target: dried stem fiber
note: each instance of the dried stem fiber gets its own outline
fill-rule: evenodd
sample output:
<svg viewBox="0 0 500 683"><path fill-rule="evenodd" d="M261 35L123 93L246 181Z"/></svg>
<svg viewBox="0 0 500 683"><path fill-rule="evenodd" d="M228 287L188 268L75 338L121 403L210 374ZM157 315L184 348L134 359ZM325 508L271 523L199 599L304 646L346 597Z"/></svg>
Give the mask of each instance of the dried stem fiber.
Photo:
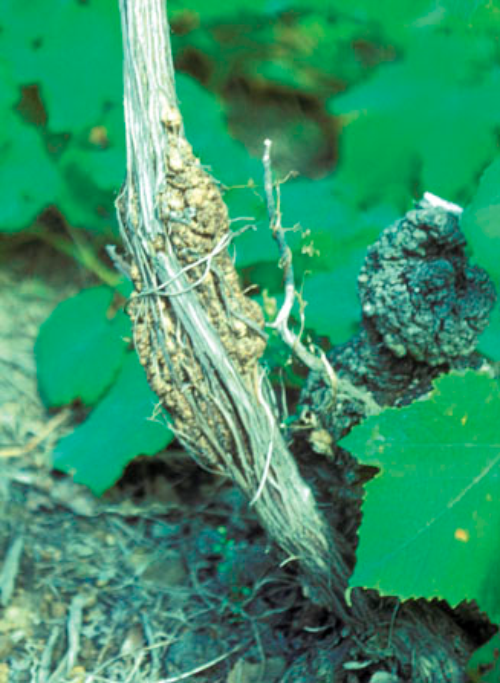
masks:
<svg viewBox="0 0 500 683"><path fill-rule="evenodd" d="M165 4L164 0L120 0L124 42L124 98L127 136L127 179L116 204L128 268L135 290L127 307L134 323L135 346L153 389L174 420L175 431L186 449L204 465L233 479L247 494L269 534L289 556L301 564L311 596L345 617L343 597L347 575L337 540L318 509L310 487L302 479L282 435L273 394L259 360L265 348L262 314L258 305L243 294L227 248L232 238L227 212L218 185L202 167L185 138L176 98ZM200 111L200 125L205 125Z"/></svg>

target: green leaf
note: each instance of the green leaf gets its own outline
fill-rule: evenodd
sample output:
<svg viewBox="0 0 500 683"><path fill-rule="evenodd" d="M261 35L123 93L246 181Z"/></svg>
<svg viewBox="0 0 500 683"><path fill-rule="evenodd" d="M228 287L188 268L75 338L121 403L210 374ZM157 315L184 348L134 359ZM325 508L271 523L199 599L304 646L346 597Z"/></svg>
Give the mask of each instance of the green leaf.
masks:
<svg viewBox="0 0 500 683"><path fill-rule="evenodd" d="M380 205L362 213L336 194L334 178L328 177L321 180L296 179L281 186L281 199L282 223L286 231L287 243L293 251L296 284L307 304L305 310L306 327L320 335L327 336L335 343L346 342L356 330L361 316L357 292L357 278L366 253L366 247L374 241L382 229L393 222L399 213L392 205ZM282 276L279 270L279 252L268 225L268 217L262 214L256 230L249 230L235 241L238 266L250 267L247 274L254 283L274 294L282 289Z"/></svg>
<svg viewBox="0 0 500 683"><path fill-rule="evenodd" d="M42 86L42 95L49 114L49 128L54 131L76 130L98 122L102 116L106 106L122 100L122 45L118 5L107 0L94 0L90 3L63 2L50 13L44 34L42 47L40 51L40 79Z"/></svg>
<svg viewBox="0 0 500 683"><path fill-rule="evenodd" d="M396 4L391 0L379 0L375 3L371 0L359 0L355 4L346 0L334 0L337 7L343 11L350 12L360 20L366 22L376 22L389 36L389 40L401 40L406 38L406 34L421 22L425 25L428 21L433 24L438 23L440 18L439 13L435 0L399 0Z"/></svg>
<svg viewBox="0 0 500 683"><path fill-rule="evenodd" d="M376 239L380 231L400 215L395 206L379 204L362 213L338 193L335 177L329 176L320 180L301 178L290 181L280 186L280 206L282 214L282 224L286 231L287 243L294 252L295 265L302 259L302 267L298 266L299 276L301 270L330 272L338 267L343 268L351 253L365 248ZM237 266L244 267L258 262L269 261L276 262L279 257L278 249L270 231L265 201L254 189L230 189L224 197L229 199L233 218L239 215L255 219L256 230L249 230L236 240ZM358 272L354 272L352 281L354 285ZM246 223L234 223L235 229ZM300 254L310 254L305 260ZM360 266L359 257L356 262Z"/></svg>
<svg viewBox="0 0 500 683"><path fill-rule="evenodd" d="M58 198L58 206L72 226L86 229L93 232L110 236L117 234L118 230L114 201L118 190L124 178L125 166L125 156L123 147L101 150L89 149L77 144L71 144L64 152L59 161L59 167L62 183Z"/></svg>
<svg viewBox="0 0 500 683"><path fill-rule="evenodd" d="M49 407L66 405L78 399L88 405L95 403L108 388L114 379L123 361L126 347L123 337L130 334L130 323L123 311L116 311L109 316L114 291L107 287L98 287L83 291L59 305L41 327L35 348L39 389L44 403Z"/></svg>
<svg viewBox="0 0 500 683"><path fill-rule="evenodd" d="M276 263L279 259L278 248L270 230L266 204L264 199L254 188L244 187L237 187L228 189L224 194L224 200L229 209L233 232L243 231L233 240L233 247L235 251L237 267L242 268L264 261Z"/></svg>
<svg viewBox="0 0 500 683"><path fill-rule="evenodd" d="M135 353L129 353L114 385L85 422L58 443L53 455L53 467L72 474L75 481L89 487L95 494L100 495L118 480L127 464L138 455L154 455L168 445L173 439L173 433L167 426L165 413L161 413L153 422L153 417L158 399L149 388L144 371Z"/></svg>
<svg viewBox="0 0 500 683"><path fill-rule="evenodd" d="M481 177L478 189L471 202L464 211L461 222L462 229L473 252L474 257L478 264L485 268L493 278L498 286L500 281L500 156L490 164Z"/></svg>
<svg viewBox="0 0 500 683"><path fill-rule="evenodd" d="M484 354L488 358L493 361L500 361L500 307L497 303L491 315L489 324L485 331L480 335L478 347L479 352Z"/></svg>
<svg viewBox="0 0 500 683"><path fill-rule="evenodd" d="M333 344L337 344L345 342L356 332L361 318L361 314L356 287L357 275L362 264L365 251L359 253L349 254L344 265L338 267L330 273L316 273L305 278L302 297L307 304L304 313L307 328L313 329L316 334L329 337Z"/></svg>
<svg viewBox="0 0 500 683"><path fill-rule="evenodd" d="M329 176L320 180L300 179L281 185L281 196L282 224L287 229L297 227L299 230L287 230L286 236L289 246L297 253L308 252L308 244L311 248L311 255L307 263L307 270L329 272L338 267L343 268L353 252L358 253L360 249L364 249L376 239L381 229L389 225L397 214L397 209L388 205L379 205L363 214L339 193L335 177ZM358 277L355 272L353 282Z"/></svg>
<svg viewBox="0 0 500 683"><path fill-rule="evenodd" d="M232 46L233 50L247 50L246 60L241 53L242 69L257 82L267 81L265 88L275 83L293 90L311 93L315 98L328 96L339 89L343 83L356 81L363 75L367 68L359 58L355 46L357 40L372 44L374 40L372 24L363 24L337 12L331 7L317 6L314 11L304 3L302 9L295 4L287 9L294 9L288 20L257 21L250 37L254 43L240 41Z"/></svg>
<svg viewBox="0 0 500 683"><path fill-rule="evenodd" d="M481 177L478 189L471 202L466 208L461 218L461 227L471 248L474 260L489 273L495 283L498 291L500 284L500 156L490 164ZM490 324L484 333L480 336L479 350L493 360L500 361L500 312L498 304L492 314Z"/></svg>
<svg viewBox="0 0 500 683"><path fill-rule="evenodd" d="M9 63L16 81L23 84L36 82L39 74L39 52L43 35L47 25L48 12L57 12L57 8L52 1L48 7L47 0L3 0L0 4L0 41L1 51L4 55L8 55ZM40 21L40 16L44 16L44 21Z"/></svg>
<svg viewBox="0 0 500 683"><path fill-rule="evenodd" d="M35 129L21 121L14 113L0 111L0 148L2 152L2 163L0 167L0 195L3 199L0 203L0 232L15 232L27 227L42 210L54 202L60 187L60 181L55 167L45 150L40 136Z"/></svg>
<svg viewBox="0 0 500 683"><path fill-rule="evenodd" d="M73 0L5 0L0 11L1 37L19 81L23 83L38 82L41 86L42 98L48 110L50 130L59 132L80 129L98 122L108 104L122 100L122 48L118 4L107 0L94 0L84 3Z"/></svg>
<svg viewBox="0 0 500 683"><path fill-rule="evenodd" d="M356 566L349 585L378 589L383 595L395 595L403 599L424 597L446 599L452 607L464 600L475 600L493 621L500 622L500 539L498 533L500 524L500 391L497 382L485 375L469 371L463 374L453 373L436 380L431 396L402 409L388 409L358 426L340 443L358 457L361 462L379 468L380 472L366 487Z"/></svg>
<svg viewBox="0 0 500 683"><path fill-rule="evenodd" d="M418 194L425 190L454 201L462 201L478 172L491 157L496 145L496 129L500 122L500 72L492 67L492 43L468 35L443 35L427 31L418 33L408 46L406 58L398 63L381 65L372 78L331 101L330 111L343 118L344 129L341 139L340 177L347 187L354 188L358 201L367 202L383 196L398 204L407 203L411 187L416 185Z"/></svg>
<svg viewBox="0 0 500 683"><path fill-rule="evenodd" d="M0 115L4 115L4 111L10 108L16 101L20 95L11 74L10 65L0 60L0 82L2 83L2 87L0 90Z"/></svg>
<svg viewBox="0 0 500 683"><path fill-rule="evenodd" d="M169 13L172 12L172 16L181 13L187 12L197 14L202 22L209 21L222 17L226 20L233 15L239 16L243 13L248 13L255 14L260 13L265 6L267 0L232 0L230 4L224 1L218 0L211 0L211 3L204 0L191 0L188 5L182 0L170 0L169 5Z"/></svg>

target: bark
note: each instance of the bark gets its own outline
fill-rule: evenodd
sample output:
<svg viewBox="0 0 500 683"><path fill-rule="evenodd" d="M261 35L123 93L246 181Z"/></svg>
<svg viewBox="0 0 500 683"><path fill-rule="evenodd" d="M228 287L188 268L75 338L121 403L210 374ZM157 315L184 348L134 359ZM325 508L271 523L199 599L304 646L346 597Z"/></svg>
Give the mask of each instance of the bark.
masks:
<svg viewBox="0 0 500 683"><path fill-rule="evenodd" d="M124 41L124 97L127 138L127 179L117 203L121 234L126 250L125 260L135 289L127 309L134 323L134 342L151 386L174 420L175 433L188 452L203 465L233 479L247 495L267 531L285 552L287 560L301 564L311 597L349 620L344 601L347 573L336 532L327 525L308 484L302 478L280 429L280 421L271 387L258 362L266 345L262 314L258 305L244 295L227 248L231 238L228 217L217 182L205 171L186 140L176 98L165 6L161 0L120 0Z"/></svg>
<svg viewBox="0 0 500 683"><path fill-rule="evenodd" d="M361 486L349 477L349 467L357 477L355 462L346 454L336 461L316 457L303 438L289 444L285 436L271 386L259 362L267 341L260 308L245 296L226 248L233 237L218 183L205 171L186 140L175 91L165 0L120 0L124 49L124 97L127 149L127 176L116 204L125 254L115 256L132 281L135 289L126 308L134 323L134 343L153 390L173 418L176 435L186 449L201 465L231 479L244 491L270 537L282 550L286 562L294 561L300 567L304 589L314 602L327 607L355 631L359 657L376 651L375 663L382 661L380 641L389 633L400 648L390 658L401 673L410 666L411 681L455 682L461 680L462 665L473 646L465 630L455 624L455 616L425 604L416 612L405 606L395 626L392 619L395 605L370 594L356 592L352 609L347 608L344 597L353 554ZM326 401L303 400L310 415L315 413L320 429L332 442L337 433L329 427L333 404L320 386ZM360 415L378 407L377 398L350 378L343 378L343 387L363 405ZM413 657L412 653L423 636L429 653ZM440 623L444 634L453 631L458 649L439 635ZM372 629L379 619L381 628Z"/></svg>

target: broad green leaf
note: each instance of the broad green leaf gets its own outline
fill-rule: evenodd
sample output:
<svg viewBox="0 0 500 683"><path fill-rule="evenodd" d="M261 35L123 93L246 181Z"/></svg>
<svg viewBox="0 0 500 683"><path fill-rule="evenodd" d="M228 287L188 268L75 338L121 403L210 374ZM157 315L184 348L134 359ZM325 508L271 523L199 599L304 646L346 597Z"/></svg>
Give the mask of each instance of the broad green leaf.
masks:
<svg viewBox="0 0 500 683"><path fill-rule="evenodd" d="M61 2L60 7L48 16L40 56L40 79L43 99L46 104L49 116L49 128L54 131L75 130L98 123L108 105L122 100L122 45L118 7L117 3L106 0L94 0L90 3Z"/></svg>
<svg viewBox="0 0 500 683"><path fill-rule="evenodd" d="M128 353L119 375L110 391L92 412L86 421L58 443L53 455L53 467L72 474L75 481L86 485L97 495L101 494L118 480L127 464L138 455L154 455L168 445L173 439L173 434L168 426L165 413L155 411L158 400L147 384L145 373L135 353Z"/></svg>
<svg viewBox="0 0 500 683"><path fill-rule="evenodd" d="M232 16L240 17L244 13L256 14L261 12L266 4L267 0L232 0L230 4L221 0L212 0L210 3L205 0L191 0L188 4L182 0L169 0L169 10L174 18L177 14L187 12L198 15L201 22L209 21L220 18L227 19Z"/></svg>
<svg viewBox="0 0 500 683"><path fill-rule="evenodd" d="M34 128L22 122L18 116L8 111L4 112L0 111L1 122L0 135L0 148L2 152L2 162L0 169L0 232L13 232L21 230L31 223L41 211L54 202L59 190L60 184L57 172L42 143L42 139Z"/></svg>
<svg viewBox="0 0 500 683"><path fill-rule="evenodd" d="M475 600L493 621L500 622L500 538L498 532L500 525L500 391L497 382L485 375L468 371L462 374L452 373L436 380L431 395L402 409L388 409L357 426L340 443L365 464L378 467L380 471L366 486L356 566L349 585L376 589L385 595L395 595L403 599L424 597L446 599L452 607L464 600Z"/></svg>
<svg viewBox="0 0 500 683"><path fill-rule="evenodd" d="M122 147L121 149L95 149L79 150L78 154L80 158L78 161L81 165L89 174L99 189L114 192L115 196L121 185L124 179L126 166L125 151Z"/></svg>
<svg viewBox="0 0 500 683"><path fill-rule="evenodd" d="M496 158L488 167L481 177L478 189L471 202L464 211L461 222L462 229L472 250L473 260L486 269L494 281L498 291L500 287L500 158ZM500 360L500 311L498 303L492 314L490 324L484 333L480 336L479 350L495 361Z"/></svg>
<svg viewBox="0 0 500 683"><path fill-rule="evenodd" d="M378 205L363 214L339 193L335 177L329 176L320 180L299 179L281 185L281 198L282 224L287 230L287 243L297 253L311 253L305 268L314 271L331 271L338 267L343 267L350 258L350 254L365 248L376 239L381 229L389 225L396 215L396 209L387 205ZM293 231L294 226L299 229Z"/></svg>
<svg viewBox="0 0 500 683"><path fill-rule="evenodd" d="M365 248L375 240L382 229L390 224L399 214L394 206L380 204L362 213L336 191L337 186L335 177L329 176L320 180L313 180L302 178L288 181L280 186L280 207L282 215L282 224L286 231L287 243L294 252L294 258L300 274L303 270L330 272L338 267L343 267L351 252ZM278 250L271 234L265 201L254 189L228 191L225 197L235 195L229 207L237 206L238 193L253 193L254 205L252 208L245 197L233 216L242 215L245 208L251 208L247 217L256 217L256 230L249 230L236 240L237 265L243 267L260 261L275 262L278 257ZM235 229L246 223L234 223ZM354 273L353 284L358 276Z"/></svg>
<svg viewBox="0 0 500 683"><path fill-rule="evenodd" d="M354 82L364 75L368 68L359 57L356 47L362 40L371 45L372 55L377 53L376 41L380 39L374 32L371 23L364 24L336 12L326 6L318 7L316 11L295 5L293 14L288 20L263 22L257 22L252 37L259 49L249 43L241 41L231 46L233 50L247 50L245 61L241 53L241 68L258 83L267 82L267 87L275 83L279 86L311 94L322 99L345 87L344 84ZM221 49L230 49L224 44Z"/></svg>
<svg viewBox="0 0 500 683"><path fill-rule="evenodd" d="M442 6L445 9L449 16L466 21L469 21L478 8L482 5L491 4L481 0L441 0Z"/></svg>
<svg viewBox="0 0 500 683"><path fill-rule="evenodd" d="M357 278L366 253L366 247L374 241L382 229L393 222L398 211L391 205L380 205L362 213L335 194L335 180L330 177L318 181L299 179L281 185L280 202L287 242L293 251L296 285L306 303L305 314L306 327L323 336L328 336L334 344L348 340L358 327L361 316L357 292ZM269 229L267 216L257 222L257 230L249 230L235 241L238 265L248 268L247 274L252 282L274 294L282 290L282 274L279 268L279 252Z"/></svg>
<svg viewBox="0 0 500 683"><path fill-rule="evenodd" d="M9 64L16 81L23 84L36 82L39 76L40 70L39 59L43 36L47 26L48 12L58 12L59 0L3 0L0 4L0 45L2 54L8 56ZM43 15L44 21L39 20Z"/></svg>
<svg viewBox="0 0 500 683"><path fill-rule="evenodd" d="M78 399L88 405L95 403L111 384L123 362L126 347L125 336L130 334L130 322L122 311L111 311L113 292L109 287L97 287L80 292L76 296L61 302L41 327L35 348L39 389L44 403L49 407L66 405Z"/></svg>
<svg viewBox="0 0 500 683"><path fill-rule="evenodd" d="M492 66L493 42L476 39L469 35L442 35L429 32L419 33L409 44L405 59L396 63L381 65L370 80L354 87L344 95L331 101L330 110L343 118L344 129L341 139L340 179L348 186L356 189L358 200L364 202L383 196L397 203L405 203L413 185L419 194L425 190L454 201L462 201L479 171L491 157L496 145L495 131L500 122L500 71Z"/></svg>
<svg viewBox="0 0 500 683"><path fill-rule="evenodd" d="M363 213L354 210L348 203L337 198L331 192L332 183L304 181L301 191L294 193L294 187L290 183L290 197L283 192L284 213L296 217L306 230L300 246L295 247L294 257L296 261L297 281L303 276L302 298L307 304L304 312L306 326L321 336L328 336L333 344L344 343L358 330L361 314L357 289L357 278L366 254L366 247L375 240L382 229L393 222L397 213L393 206L381 205ZM310 251L311 255L300 260L299 254Z"/></svg>
<svg viewBox="0 0 500 683"><path fill-rule="evenodd" d="M474 11L468 22L470 28L472 28L477 31L488 33L493 36L497 35L500 28L500 2L497 0L483 0L474 10Z"/></svg>
<svg viewBox="0 0 500 683"><path fill-rule="evenodd" d="M489 325L479 338L478 350L491 360L496 361L500 361L500 307L497 303L491 315Z"/></svg>
<svg viewBox="0 0 500 683"><path fill-rule="evenodd" d="M302 298L306 303L304 314L307 327L313 329L316 334L329 337L333 344L346 342L356 332L361 318L361 314L356 287L357 276L363 261L364 251L347 255L345 264L336 268L330 273L315 273L305 278L302 294Z"/></svg>
<svg viewBox="0 0 500 683"><path fill-rule="evenodd" d="M262 189L247 187L231 187L224 194L224 200L229 208L232 230L237 234L232 247L236 256L236 264L240 269L262 261L272 262L279 258L279 252L271 233L265 199L261 195Z"/></svg>
<svg viewBox="0 0 500 683"><path fill-rule="evenodd" d="M499 287L500 285L500 156L488 166L481 178L478 189L471 202L466 208L462 217L461 224L462 229L467 238L468 243L472 248L474 260L488 271Z"/></svg>
<svg viewBox="0 0 500 683"><path fill-rule="evenodd" d="M123 178L125 166L123 149L107 150L86 150L71 144L59 160L59 169L62 181L58 199L58 206L72 226L109 236L117 233L117 222L114 202Z"/></svg>
<svg viewBox="0 0 500 683"><path fill-rule="evenodd" d="M0 116L5 116L5 112L19 99L20 94L12 76L10 64L0 59L0 82L2 83L2 87L0 90Z"/></svg>
<svg viewBox="0 0 500 683"><path fill-rule="evenodd" d="M334 6L340 11L346 12L364 23L373 23L383 30L387 36L386 40L390 43L394 41L404 42L409 34L422 27L441 25L449 14L457 14L462 20L467 20L470 14L465 7L461 13L455 6L460 5L471 5L478 4L473 0L430 0L399 0L396 4L391 0L379 0L375 2L371 0L359 0L355 3L345 0L330 0L326 3L330 7ZM325 4L322 0L312 0L313 7L320 9Z"/></svg>
<svg viewBox="0 0 500 683"><path fill-rule="evenodd" d="M0 9L0 25L2 29L0 39L9 55L20 83L40 83L42 98L48 110L50 130L59 132L80 129L98 122L108 104L122 101L122 47L118 3L101 0L83 3L72 0L5 0Z"/></svg>

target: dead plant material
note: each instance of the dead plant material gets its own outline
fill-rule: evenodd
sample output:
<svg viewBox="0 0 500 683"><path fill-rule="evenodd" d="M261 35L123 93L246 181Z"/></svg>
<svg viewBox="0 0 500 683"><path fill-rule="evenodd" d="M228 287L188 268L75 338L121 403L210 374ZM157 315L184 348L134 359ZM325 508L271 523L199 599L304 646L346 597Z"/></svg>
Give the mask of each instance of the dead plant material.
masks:
<svg viewBox="0 0 500 683"><path fill-rule="evenodd" d="M11 458L20 457L28 454L33 451L49 436L69 419L71 412L66 408L49 420L42 430L31 439L23 446L14 446L2 448L0 450L0 458Z"/></svg>

